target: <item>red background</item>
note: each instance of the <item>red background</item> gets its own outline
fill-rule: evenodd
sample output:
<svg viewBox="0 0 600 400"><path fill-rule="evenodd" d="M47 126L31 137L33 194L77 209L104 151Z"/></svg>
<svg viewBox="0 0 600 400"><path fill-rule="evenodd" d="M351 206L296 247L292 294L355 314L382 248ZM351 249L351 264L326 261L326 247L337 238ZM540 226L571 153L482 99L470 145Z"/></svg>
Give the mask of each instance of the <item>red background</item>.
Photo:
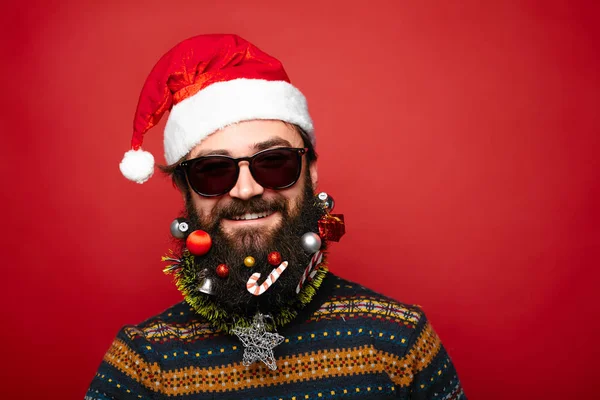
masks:
<svg viewBox="0 0 600 400"><path fill-rule="evenodd" d="M142 186L127 182L116 168L130 141L132 117L143 81L158 58L176 42L199 33L236 32L282 60L292 80L307 96L317 128L321 189L332 194L349 227L346 237L331 249L332 271L405 302L422 304L453 358L470 399L582 398L591 396L598 369L598 268L600 264L599 66L598 13L584 2L520 1L511 5L476 1L429 4L411 1L333 2L238 1L141 2L136 5L113 2L31 2L3 6L2 27L2 252L3 257L0 398L81 398L117 330L125 323L138 323L181 299L159 261L169 246L168 224L182 207L180 196L160 174ZM161 129L152 130L144 145L162 161Z"/></svg>

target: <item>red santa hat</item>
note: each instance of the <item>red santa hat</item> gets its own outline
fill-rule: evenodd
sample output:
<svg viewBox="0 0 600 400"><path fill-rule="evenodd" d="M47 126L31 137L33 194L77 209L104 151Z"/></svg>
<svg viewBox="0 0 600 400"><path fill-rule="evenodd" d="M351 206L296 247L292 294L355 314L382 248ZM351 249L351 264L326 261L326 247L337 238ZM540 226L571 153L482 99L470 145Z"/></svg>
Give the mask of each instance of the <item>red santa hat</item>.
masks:
<svg viewBox="0 0 600 400"><path fill-rule="evenodd" d="M126 152L120 164L120 170L125 177L138 183L144 183L152 176L154 169L154 158L151 153L142 150L143 137L148 130L158 123L165 112L170 111L164 132L164 148L166 161L170 166L187 154L207 136L224 127L238 122L259 119L275 119L298 125L307 133L312 143L315 144L314 130L305 98L299 90L292 85L280 62L238 36L217 34L197 36L181 42L164 55L153 68L143 87L134 118L134 127L130 150Z"/></svg>

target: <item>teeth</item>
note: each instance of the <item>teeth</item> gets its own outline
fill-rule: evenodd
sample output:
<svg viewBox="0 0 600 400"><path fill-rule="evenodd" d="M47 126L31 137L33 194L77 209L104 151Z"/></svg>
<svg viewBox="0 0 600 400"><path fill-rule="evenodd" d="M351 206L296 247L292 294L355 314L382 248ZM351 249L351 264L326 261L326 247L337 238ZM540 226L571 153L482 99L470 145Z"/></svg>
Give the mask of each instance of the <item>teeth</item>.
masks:
<svg viewBox="0 0 600 400"><path fill-rule="evenodd" d="M261 213L247 213L243 215L239 216L235 216L231 219L238 220L253 220L266 217L272 214L269 212L263 212Z"/></svg>

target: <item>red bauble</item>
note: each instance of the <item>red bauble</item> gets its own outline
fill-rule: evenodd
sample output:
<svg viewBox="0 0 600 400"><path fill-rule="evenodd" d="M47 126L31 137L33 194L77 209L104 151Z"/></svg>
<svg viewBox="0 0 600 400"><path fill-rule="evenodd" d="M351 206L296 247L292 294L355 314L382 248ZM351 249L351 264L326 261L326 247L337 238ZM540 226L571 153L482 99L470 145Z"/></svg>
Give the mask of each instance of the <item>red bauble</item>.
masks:
<svg viewBox="0 0 600 400"><path fill-rule="evenodd" d="M186 246L190 253L194 255L201 256L207 253L210 249L212 245L212 240L209 234L202 230L195 230L189 234L186 240Z"/></svg>
<svg viewBox="0 0 600 400"><path fill-rule="evenodd" d="M268 263L274 266L276 266L280 265L281 261L281 256L279 252L275 251L272 252L268 254Z"/></svg>
<svg viewBox="0 0 600 400"><path fill-rule="evenodd" d="M219 277L224 278L228 277L229 273L229 267L225 264L219 264L216 269L216 272Z"/></svg>

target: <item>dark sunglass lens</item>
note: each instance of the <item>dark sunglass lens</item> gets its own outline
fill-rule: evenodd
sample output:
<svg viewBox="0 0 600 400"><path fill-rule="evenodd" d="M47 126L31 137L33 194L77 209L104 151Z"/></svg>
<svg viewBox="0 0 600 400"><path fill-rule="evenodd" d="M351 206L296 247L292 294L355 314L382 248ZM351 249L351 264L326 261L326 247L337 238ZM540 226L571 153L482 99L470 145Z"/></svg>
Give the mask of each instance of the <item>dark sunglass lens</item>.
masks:
<svg viewBox="0 0 600 400"><path fill-rule="evenodd" d="M285 149L273 149L260 154L255 158L252 165L254 178L261 186L269 188L282 188L290 186L298 179L301 167L300 158L298 154L295 150Z"/></svg>
<svg viewBox="0 0 600 400"><path fill-rule="evenodd" d="M219 195L228 192L235 184L237 178L235 162L229 158L221 157L207 157L192 163L188 171L188 179L190 184L195 191L205 195Z"/></svg>

